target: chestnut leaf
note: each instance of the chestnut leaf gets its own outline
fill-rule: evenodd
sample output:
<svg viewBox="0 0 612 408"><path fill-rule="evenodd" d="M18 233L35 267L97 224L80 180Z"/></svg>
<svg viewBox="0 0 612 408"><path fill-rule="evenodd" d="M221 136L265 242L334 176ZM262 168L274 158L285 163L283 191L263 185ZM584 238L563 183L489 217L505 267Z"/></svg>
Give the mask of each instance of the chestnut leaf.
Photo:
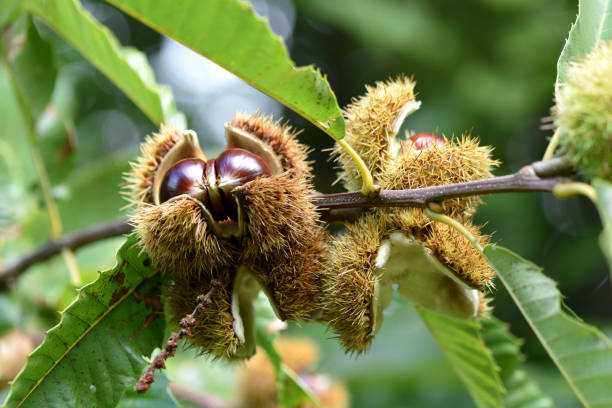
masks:
<svg viewBox="0 0 612 408"><path fill-rule="evenodd" d="M482 408L492 408L504 406L502 402L502 396L504 389L498 373L498 367L491 353L486 347L482 338L480 324L475 320L462 320L437 314L419 306L415 306L418 313L456 373L472 397L477 407Z"/></svg>
<svg viewBox="0 0 612 408"><path fill-rule="evenodd" d="M612 13L609 12L612 7L612 0L580 0L578 16L569 33L568 37L557 64L557 77L555 87L555 94L557 101L559 98L559 88L567 78L567 74L569 63L577 60L581 57L586 55L603 40L607 40L612 39Z"/></svg>
<svg viewBox="0 0 612 408"><path fill-rule="evenodd" d="M504 407L509 408L533 407L544 408L553 408L554 404L551 398L544 394L537 384L530 378L520 364L526 359L521 353L520 348L522 341L511 333L507 324L492 316L488 318L480 318L478 321L481 327L482 338L487 346L500 369L499 373L506 391L503 397Z"/></svg>
<svg viewBox="0 0 612 408"><path fill-rule="evenodd" d="M596 204L600 214L603 226L603 231L600 237L600 245L602 250L608 261L611 272L612 274L612 184L611 182L599 179L593 180L593 185L597 192L597 202Z"/></svg>
<svg viewBox="0 0 612 408"><path fill-rule="evenodd" d="M484 249L484 253L498 273L499 278L537 337L582 404L587 407L594 406L612 406L612 399L610 395L610 384L612 384L612 341L596 328L583 322L562 303L562 295L557 288L556 282L544 275L539 267L504 248L493 245L489 245Z"/></svg>
<svg viewBox="0 0 612 408"><path fill-rule="evenodd" d="M134 48L122 47L112 32L93 18L77 0L24 0L23 7L43 21L73 46L120 89L156 124L173 122L179 125L184 125L184 118L176 109L172 94L169 88L156 83L151 69L144 54Z"/></svg>
<svg viewBox="0 0 612 408"><path fill-rule="evenodd" d="M29 104L34 121L40 116L50 102L52 95L58 70L54 63L51 45L41 37L36 27L30 18L24 18L23 25L18 22L11 26L12 42L19 43L20 36L27 40L22 45L17 47L16 56L12 59L13 71L18 74L14 78L19 84ZM22 30L17 29L22 26Z"/></svg>
<svg viewBox="0 0 612 408"><path fill-rule="evenodd" d="M118 252L118 263L114 268L102 273L98 279L82 288L77 298L62 312L59 324L48 331L42 344L29 356L27 364L13 382L9 395L3 407L18 407L115 406L125 391L135 384L147 363L142 356L148 356L162 343L165 324L159 299L160 275L148 265L148 260L136 245L137 237L132 234Z"/></svg>
<svg viewBox="0 0 612 408"><path fill-rule="evenodd" d="M296 112L320 128L335 139L342 139L345 131L345 123L335 95L331 89L328 81L314 66L296 67L280 37L274 34L266 21L255 14L248 3L236 0L186 0L181 2L179 8L175 1L161 0L155 1L155 7L151 7L151 0L106 0L111 4L159 32L178 41L243 79L248 83Z"/></svg>

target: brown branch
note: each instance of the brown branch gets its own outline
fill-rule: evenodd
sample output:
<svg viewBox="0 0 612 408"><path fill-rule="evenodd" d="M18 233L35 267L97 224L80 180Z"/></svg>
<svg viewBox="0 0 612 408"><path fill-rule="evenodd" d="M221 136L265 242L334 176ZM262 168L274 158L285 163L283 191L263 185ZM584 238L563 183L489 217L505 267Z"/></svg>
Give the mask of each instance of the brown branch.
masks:
<svg viewBox="0 0 612 408"><path fill-rule="evenodd" d="M128 224L126 220L118 220L107 223L98 224L86 229L67 235L55 240L52 240L13 262L10 262L4 265L0 265L0 288L4 288L8 287L10 283L16 279L19 274L34 264L46 260L59 253L64 249L68 248L74 250L93 242L129 233L132 229L132 226Z"/></svg>
<svg viewBox="0 0 612 408"><path fill-rule="evenodd" d="M205 313L206 307L211 301L211 297L219 284L217 281L212 281L210 290L204 295L198 296L196 300L196 306L193 312L187 315L181 320L179 324L181 328L178 332L172 332L163 350L155 357L146 371L140 378L134 387L134 390L139 393L144 393L149 390L150 386L155 380L155 369L166 369L165 360L175 355L179 340L186 336L191 337L192 335L191 328L197 324L197 320Z"/></svg>
<svg viewBox="0 0 612 408"><path fill-rule="evenodd" d="M314 204L321 209L321 218L327 222L356 220L369 207L424 207L431 202L438 202L451 198L507 192L551 191L555 185L574 180L560 176L572 175L573 169L560 158L550 160L532 163L514 174L469 182L406 190L382 190L376 198L370 199L357 192L351 192L332 194L318 194L314 196ZM60 252L64 248L76 249L84 245L103 239L129 233L133 229L124 219L105 224L100 224L50 242L27 254L16 261L0 267L0 289L6 288L22 272L35 263L43 261Z"/></svg>
<svg viewBox="0 0 612 408"><path fill-rule="evenodd" d="M374 198L365 197L359 192L350 192L331 194L319 194L314 197L316 205L320 208L330 210L328 214L333 216L332 211L338 209L380 207L417 207L424 208L429 202L439 202L446 199L476 195L510 192L522 192L551 191L554 186L558 184L573 181L572 179L563 177L546 177L561 174L567 174L568 166L560 160L551 160L547 162L538 162L524 167L516 173L509 175L467 182L405 190L382 190L378 196Z"/></svg>

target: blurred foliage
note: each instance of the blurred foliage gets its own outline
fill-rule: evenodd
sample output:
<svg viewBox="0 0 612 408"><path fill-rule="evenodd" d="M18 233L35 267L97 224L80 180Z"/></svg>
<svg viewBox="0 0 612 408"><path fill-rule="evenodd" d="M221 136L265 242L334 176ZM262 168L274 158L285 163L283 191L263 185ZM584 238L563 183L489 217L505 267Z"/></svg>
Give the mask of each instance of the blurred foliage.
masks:
<svg viewBox="0 0 612 408"><path fill-rule="evenodd" d="M285 37L297 65L314 64L325 73L342 107L364 91L364 85L402 73L415 76L422 108L409 118L405 128L421 132L439 131L449 135L470 131L496 148L495 155L505 163L497 174L515 170L541 157L550 133L538 129L552 104L557 59L577 10L574 0L475 0L457 5L443 1L359 0L256 0L255 7L270 17L273 30L288 24L290 36ZM24 50L21 59L36 57L34 78L45 85L48 72L57 72L49 101L34 107L37 114L37 142L45 160L66 233L125 215L118 191L122 175L144 136L156 128L121 91L39 20L30 25L25 18L14 38L27 34L36 39L37 52L28 55ZM601 225L595 208L582 197L561 201L544 194L507 194L487 197L477 216L493 239L546 269L558 283L568 305L587 321L612 331L612 311L609 306L611 286L604 258L597 244ZM322 349L321 369L349 383L353 407L403 407L474 406L471 400L409 303L397 298L385 312L385 322L370 351L357 360L346 357L322 325L307 324L302 327L290 327L290 331L314 339ZM0 144L0 263L11 260L49 239L49 225L42 195L33 166L24 124L4 69L0 67L0 122L4 125ZM75 298L66 267L61 257L30 268L10 293L0 293L0 331L17 325L40 341L42 332L58 322L58 313ZM503 289L495 291L495 315L510 323L511 332L525 339L523 350L528 358L527 370L560 408L579 405ZM166 44L161 36L100 1L84 1L84 5L123 42L146 52L158 72L167 63L182 64L161 51ZM197 358L192 351L185 351L169 363L168 378L192 389L202 390L232 401L233 367ZM198 96L175 89L179 106L198 133L222 135L220 124L231 117L210 119L192 101L214 112L218 101L226 105L228 88L219 85L217 90ZM296 127L305 130L299 138L313 146L317 188L325 192L338 191L333 167L325 150L333 141L304 119L289 111L283 114ZM94 244L76 253L83 278L88 283L114 264L113 255L124 240L120 238ZM233 109L250 109L243 95L229 102ZM204 146L219 142L208 136L202 140ZM0 24L15 16L0 15ZM197 80L210 86L208 76ZM271 103L259 95L262 105Z"/></svg>

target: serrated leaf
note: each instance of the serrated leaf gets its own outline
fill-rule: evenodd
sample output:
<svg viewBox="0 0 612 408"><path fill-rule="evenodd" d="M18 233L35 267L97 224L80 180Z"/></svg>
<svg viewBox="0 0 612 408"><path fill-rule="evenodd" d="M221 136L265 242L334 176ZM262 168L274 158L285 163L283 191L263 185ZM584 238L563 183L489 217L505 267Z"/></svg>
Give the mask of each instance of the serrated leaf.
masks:
<svg viewBox="0 0 612 408"><path fill-rule="evenodd" d="M555 87L555 93L558 99L559 88L566 79L567 71L570 62L577 60L578 58L587 54L603 40L612 39L612 0L580 0L578 14L575 22L570 30L569 34L557 64L557 77Z"/></svg>
<svg viewBox="0 0 612 408"><path fill-rule="evenodd" d="M304 117L336 139L340 139L344 136L345 126L341 110L326 78L312 66L296 67L290 58L286 48L279 37L273 34L265 20L256 16L248 3L235 0L183 0L178 8L176 2L167 0L158 0L152 8L150 0L108 0L106 1L159 32L172 38L200 53Z"/></svg>
<svg viewBox="0 0 612 408"><path fill-rule="evenodd" d="M82 6L77 0L24 0L24 7L43 21L70 43L87 59L119 88L156 124L172 122L183 126L183 116L177 113L170 89L155 82L150 68L145 62L147 57L131 48L123 48L112 33L107 28L96 21ZM140 54L137 58L135 53Z"/></svg>
<svg viewBox="0 0 612 408"><path fill-rule="evenodd" d="M542 274L539 267L502 247L491 245L485 248L484 253L496 270L500 279L552 360L557 366L584 407L612 407L612 342L596 328L586 324L573 315L567 313L566 307L562 306L562 296L553 280Z"/></svg>
<svg viewBox="0 0 612 408"><path fill-rule="evenodd" d="M415 307L430 332L447 358L454 370L465 386L478 407L503 407L502 396L504 389L498 373L498 368L490 352L486 347L481 336L481 325L475 320L461 320L443 316L419 307Z"/></svg>
<svg viewBox="0 0 612 408"><path fill-rule="evenodd" d="M115 406L126 389L134 385L146 363L143 355L149 356L154 348L161 344L164 326L160 311L152 308L159 293L160 277L148 264L148 260L135 245L137 239L133 234L117 253L118 263L114 269L102 273L96 281L82 288L74 302L63 311L59 324L48 332L42 344L31 354L25 367L12 384L10 393L3 407L40 407L93 406L108 407Z"/></svg>
<svg viewBox="0 0 612 408"><path fill-rule="evenodd" d="M504 407L509 408L549 408L554 407L553 401L543 393L539 387L520 366L524 359L520 351L521 341L509 331L508 325L494 317L479 319L482 329L482 337L487 347L491 352L500 369L500 376L503 382L506 392L503 397Z"/></svg>
<svg viewBox="0 0 612 408"><path fill-rule="evenodd" d="M597 192L597 202L596 204L600 214L603 226L603 231L600 237L600 245L604 254L607 258L612 274L612 183L601 179L594 179L592 183Z"/></svg>
<svg viewBox="0 0 612 408"><path fill-rule="evenodd" d="M53 92L57 70L54 64L51 46L41 37L31 19L27 18L24 33L15 33L18 35L24 35L26 41L17 51L12 63L16 78L20 85L28 101L31 108L33 117L36 118L40 115L50 100Z"/></svg>

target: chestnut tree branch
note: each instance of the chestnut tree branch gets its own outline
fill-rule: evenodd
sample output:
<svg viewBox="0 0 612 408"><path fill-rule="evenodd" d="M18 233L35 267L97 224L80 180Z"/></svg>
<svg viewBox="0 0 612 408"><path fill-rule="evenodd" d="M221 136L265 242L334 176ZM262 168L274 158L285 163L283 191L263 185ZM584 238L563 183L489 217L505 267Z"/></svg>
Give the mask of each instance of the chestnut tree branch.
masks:
<svg viewBox="0 0 612 408"><path fill-rule="evenodd" d="M555 185L576 181L565 176L573 174L572 168L560 158L549 160L532 163L513 174L468 182L406 190L383 190L374 198L365 197L360 191L330 194L318 194L313 197L315 205L321 209L322 219L328 222L356 220L368 207L416 207L425 208L428 203L441 201L451 198L507 192L520 192L551 191ZM75 249L93 242L111 237L131 233L132 227L124 220L118 220L104 224L100 224L49 242L13 262L0 266L0 289L6 288L22 272L35 263L46 260L66 248Z"/></svg>
<svg viewBox="0 0 612 408"><path fill-rule="evenodd" d="M129 233L133 227L127 223L127 220L122 219L106 223L101 223L80 231L52 240L20 258L14 261L0 266L0 289L5 288L13 281L17 278L20 273L36 263L44 261L61 252L65 249L75 250L88 244L101 240Z"/></svg>
<svg viewBox="0 0 612 408"><path fill-rule="evenodd" d="M537 162L523 168L514 174L467 182L414 189L402 190L381 190L378 196L374 198L365 197L359 192L347 192L331 194L319 194L314 196L315 203L319 208L332 210L350 208L389 207L415 207L424 208L429 202L438 202L452 198L507 192L542 192L551 191L555 185L574 181L573 179L557 176L561 174L567 174L571 170L562 160L549 160L550 163Z"/></svg>

